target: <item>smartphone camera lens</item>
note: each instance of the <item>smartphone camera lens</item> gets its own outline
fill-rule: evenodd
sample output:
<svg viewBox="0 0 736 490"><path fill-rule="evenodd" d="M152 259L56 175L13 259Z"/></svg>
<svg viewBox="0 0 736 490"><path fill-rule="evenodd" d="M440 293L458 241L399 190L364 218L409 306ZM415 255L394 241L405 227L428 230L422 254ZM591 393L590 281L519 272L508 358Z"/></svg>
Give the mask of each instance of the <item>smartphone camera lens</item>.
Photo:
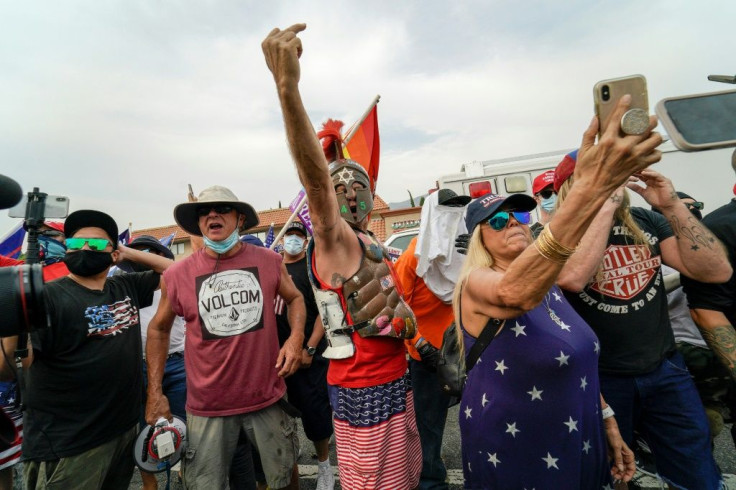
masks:
<svg viewBox="0 0 736 490"><path fill-rule="evenodd" d="M601 97L602 101L609 101L610 99L610 89L608 85L603 85L601 88Z"/></svg>

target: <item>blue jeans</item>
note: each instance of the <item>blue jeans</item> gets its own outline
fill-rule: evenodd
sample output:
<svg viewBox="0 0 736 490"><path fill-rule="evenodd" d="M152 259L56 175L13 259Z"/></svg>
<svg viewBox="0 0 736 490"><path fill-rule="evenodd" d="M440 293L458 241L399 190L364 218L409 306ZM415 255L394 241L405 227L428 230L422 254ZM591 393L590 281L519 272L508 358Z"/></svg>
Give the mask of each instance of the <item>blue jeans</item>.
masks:
<svg viewBox="0 0 736 490"><path fill-rule="evenodd" d="M449 489L446 481L447 471L441 456L442 442L450 397L441 390L436 374L427 370L421 362L410 359L410 373L413 392L417 426L421 442L423 465L418 489L426 490L435 489Z"/></svg>
<svg viewBox="0 0 736 490"><path fill-rule="evenodd" d="M632 447L634 428L638 429L650 445L660 477L679 488L694 489L720 489L721 476L712 455L709 426L699 395L680 354L676 352L666 359L653 372L637 376L626 376L600 375L601 391L606 401L614 410L619 429L625 442Z"/></svg>
<svg viewBox="0 0 736 490"><path fill-rule="evenodd" d="M167 359L162 384L162 389L169 402L171 413L186 422L186 413L185 409L186 399L186 377L184 356L175 354ZM145 408L147 391L147 366L144 360L143 366L144 394L143 392L143 413ZM145 418L144 412L141 418L142 422L142 428L146 426Z"/></svg>

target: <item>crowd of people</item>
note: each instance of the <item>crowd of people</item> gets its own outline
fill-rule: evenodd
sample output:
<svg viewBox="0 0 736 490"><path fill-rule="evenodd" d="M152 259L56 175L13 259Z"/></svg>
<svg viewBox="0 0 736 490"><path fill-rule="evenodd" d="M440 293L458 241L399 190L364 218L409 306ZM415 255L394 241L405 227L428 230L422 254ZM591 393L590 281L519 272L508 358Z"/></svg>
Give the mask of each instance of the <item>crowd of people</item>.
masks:
<svg viewBox="0 0 736 490"><path fill-rule="evenodd" d="M119 243L116 220L100 210L74 211L62 222L46 222L40 229L49 327L32 331L20 376L10 361L1 366L0 401L24 435L0 459L0 488L12 488L12 466L22 458L25 489L128 489L134 470L133 446L142 428L176 418L186 422L186 444L180 458L184 488L299 488L297 418L314 447L318 464L317 489L333 489L337 483L328 453L333 434L340 486L346 489L448 489L441 445L449 406L458 402L464 488L609 488L630 481L637 469L633 450L644 440L660 477L673 488L718 489L726 485L712 454L712 434L718 431L717 415L706 414L703 364L730 393L736 376L736 280L732 277L736 236L734 201L702 217L703 204L674 189L670 180L649 168L661 158L655 117L642 134L625 134L617 123L629 108L630 97L620 99L604 132L595 118L582 136L580 148L534 179L531 194L483 195L474 200L444 188L430 194L422 206L420 232L394 265L385 248L368 229L377 185L361 165L345 157L339 132L314 132L299 91L302 24L272 31L261 45L278 94L289 149L308 198L312 231L296 220L285 226L280 254L241 236L259 223L255 209L224 186L214 185L172 209L175 222L191 236L193 253L180 261L154 237L140 236L127 245ZM449 326L458 337L464 353L479 352L459 400L442 391L436 372L443 335ZM18 336L2 339L6 361L18 347ZM629 192L638 193L653 210L630 206ZM156 476L141 470L144 488L157 488ZM1 267L21 264L2 257Z"/></svg>

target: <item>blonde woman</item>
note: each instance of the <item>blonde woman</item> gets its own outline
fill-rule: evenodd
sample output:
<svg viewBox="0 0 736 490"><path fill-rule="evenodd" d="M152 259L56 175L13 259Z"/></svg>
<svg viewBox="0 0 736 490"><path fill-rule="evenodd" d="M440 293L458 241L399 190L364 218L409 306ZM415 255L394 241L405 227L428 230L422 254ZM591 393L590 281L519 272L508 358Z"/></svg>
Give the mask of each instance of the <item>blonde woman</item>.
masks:
<svg viewBox="0 0 736 490"><path fill-rule="evenodd" d="M639 136L619 134L619 124L611 124L595 145L598 122L595 118L584 135L575 172L575 181L567 198L533 245L529 228L529 212L537 205L531 197L519 194L508 197L487 194L468 206L466 224L471 235L466 262L455 292L453 308L466 353L486 326L495 329L494 318L505 321L468 376L459 411L466 488L601 488L612 479L629 481L635 470L633 455L621 439L613 413L600 396L597 373L598 341L591 329L572 309L554 283L567 259L600 209L612 205L611 194L632 175L659 160L660 135L651 132L657 121L653 117L647 132ZM622 97L611 120L618 121L628 108L629 96Z"/></svg>

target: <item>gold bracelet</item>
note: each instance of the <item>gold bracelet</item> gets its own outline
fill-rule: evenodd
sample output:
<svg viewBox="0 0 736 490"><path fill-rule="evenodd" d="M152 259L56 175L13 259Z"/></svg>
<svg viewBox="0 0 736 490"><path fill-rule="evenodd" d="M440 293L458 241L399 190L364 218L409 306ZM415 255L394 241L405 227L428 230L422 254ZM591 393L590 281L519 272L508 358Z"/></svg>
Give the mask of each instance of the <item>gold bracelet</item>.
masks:
<svg viewBox="0 0 736 490"><path fill-rule="evenodd" d="M549 225L545 226L540 234L534 242L535 247L540 254L547 259L560 263L565 263L575 251L575 249L564 246L555 239L552 233Z"/></svg>
<svg viewBox="0 0 736 490"><path fill-rule="evenodd" d="M551 250L547 244L543 244L539 237L535 240L534 245L537 251L540 255L546 259L556 262L561 263L565 263L567 259Z"/></svg>

